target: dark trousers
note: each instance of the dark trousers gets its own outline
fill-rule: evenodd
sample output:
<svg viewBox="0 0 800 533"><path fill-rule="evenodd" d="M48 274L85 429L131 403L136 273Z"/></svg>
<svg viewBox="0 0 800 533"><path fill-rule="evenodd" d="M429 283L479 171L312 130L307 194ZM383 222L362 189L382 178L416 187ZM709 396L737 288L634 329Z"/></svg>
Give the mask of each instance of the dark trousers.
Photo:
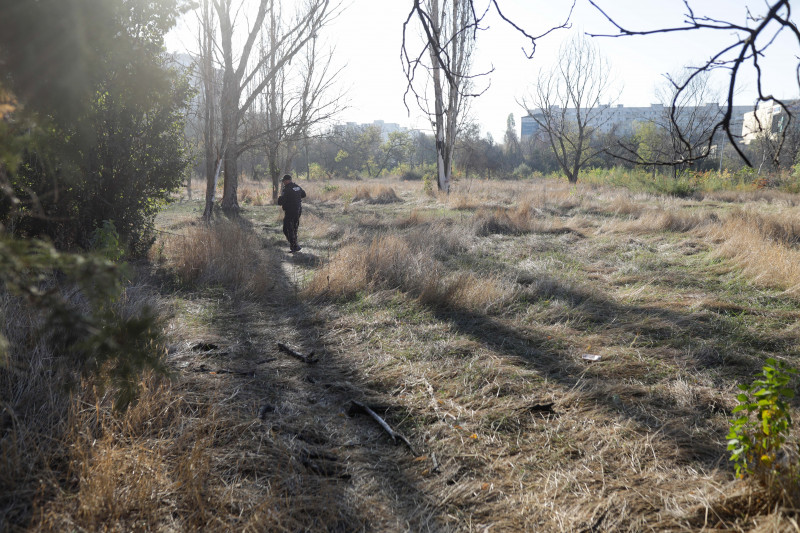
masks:
<svg viewBox="0 0 800 533"><path fill-rule="evenodd" d="M297 234L299 226L300 213L295 213L285 212L283 222L283 232L287 239L292 250L296 249L298 247L297 238Z"/></svg>

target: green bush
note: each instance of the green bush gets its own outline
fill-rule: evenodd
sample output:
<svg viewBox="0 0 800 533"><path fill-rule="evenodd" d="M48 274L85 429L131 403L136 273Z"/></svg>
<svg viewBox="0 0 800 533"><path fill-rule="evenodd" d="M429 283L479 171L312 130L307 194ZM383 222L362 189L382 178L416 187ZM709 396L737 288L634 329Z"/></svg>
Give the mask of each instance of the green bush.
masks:
<svg viewBox="0 0 800 533"><path fill-rule="evenodd" d="M526 163L522 163L515 168L512 174L517 179L526 179L531 177L533 171L531 169Z"/></svg>
<svg viewBox="0 0 800 533"><path fill-rule="evenodd" d="M117 262L121 260L125 254L125 249L121 242L113 220L104 220L100 226L95 229L91 239L91 249L99 253L107 259L113 262Z"/></svg>
<svg viewBox="0 0 800 533"><path fill-rule="evenodd" d="M738 386L743 392L736 397L739 403L733 412L741 414L733 421L727 437L728 441L727 449L731 452L731 459L734 463L737 477L752 475L763 481L769 481L776 472L776 462L792 427L792 421L787 401L794 397L794 392L790 386L790 381L796 371L770 357L763 366L761 375L749 385L741 384Z"/></svg>
<svg viewBox="0 0 800 533"><path fill-rule="evenodd" d="M153 242L153 220L157 211L181 185L190 160L184 138L185 109L192 92L186 79L169 65L163 54L163 36L175 20L175 1L133 2L86 0L95 9L85 9L86 24L98 22L98 34L89 47L75 51L75 55L63 58L67 65L57 67L64 70L85 68L80 91L67 92L59 85L52 88L59 96L42 95L39 87L27 87L27 63L11 61L0 85L0 95L5 90L15 94L21 105L10 114L11 120L0 121L0 180L4 194L0 194L0 222L23 238L48 237L59 249L90 248L94 230L106 220L113 220L121 240L130 252L141 256ZM49 55L59 43L51 39L71 39L60 32L46 37L30 13L39 13L40 24L66 25L63 20L53 21L50 11L57 13L79 2L44 0L7 14L0 25L0 60L32 53ZM30 25L27 36L11 27L16 17L18 25ZM36 50L35 46L46 46L46 50Z"/></svg>

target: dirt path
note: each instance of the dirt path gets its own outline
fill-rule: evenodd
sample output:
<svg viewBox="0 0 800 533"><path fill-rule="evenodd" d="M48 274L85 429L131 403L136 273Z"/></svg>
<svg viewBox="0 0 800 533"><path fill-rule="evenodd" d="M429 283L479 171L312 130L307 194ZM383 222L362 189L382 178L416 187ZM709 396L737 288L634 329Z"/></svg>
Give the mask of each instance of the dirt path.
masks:
<svg viewBox="0 0 800 533"><path fill-rule="evenodd" d="M429 458L416 458L405 445L394 445L391 438L371 417L351 410L353 400L363 402L391 421L403 414L379 391L369 388L359 370L349 364L342 346L326 346L318 314L297 299L293 281L301 264L313 261L315 250L307 248L304 254L281 256L278 298L268 305L238 301L224 297L211 301L197 301L197 312L212 307L211 327L198 337L186 336L172 362L180 368L185 387L207 397L218 420L209 439L210 483L218 486L207 496L228 499L230 515L241 514L236 527L324 531L447 531L435 501L418 487L419 472L431 468ZM316 363L309 365L277 348L280 342L305 355L313 352Z"/></svg>

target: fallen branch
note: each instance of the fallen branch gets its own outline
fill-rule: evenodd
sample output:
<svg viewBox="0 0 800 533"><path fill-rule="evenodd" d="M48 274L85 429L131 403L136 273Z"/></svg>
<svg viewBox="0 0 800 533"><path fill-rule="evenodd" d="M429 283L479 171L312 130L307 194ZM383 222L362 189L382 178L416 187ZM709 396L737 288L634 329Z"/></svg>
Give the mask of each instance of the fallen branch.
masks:
<svg viewBox="0 0 800 533"><path fill-rule="evenodd" d="M318 360L314 358L314 350L307 356L304 355L292 349L286 345L282 343L278 343L278 348L282 351L294 357L299 359L307 364L315 364Z"/></svg>
<svg viewBox="0 0 800 533"><path fill-rule="evenodd" d="M222 368L218 369L213 369L202 363L199 368L194 369L194 372L200 372L212 374L214 375L229 374L246 377L255 377L256 373L256 369L242 371L226 369Z"/></svg>
<svg viewBox="0 0 800 533"><path fill-rule="evenodd" d="M554 413L554 401L549 403L539 404L527 406L520 407L515 410L519 411L523 411L543 413Z"/></svg>
<svg viewBox="0 0 800 533"><path fill-rule="evenodd" d="M408 439L403 435L392 429L387 422L370 408L364 404L355 400L352 400L353 407L358 408L372 417L392 438L395 443L399 440L406 444L413 455L417 455Z"/></svg>
<svg viewBox="0 0 800 533"><path fill-rule="evenodd" d="M339 464L337 456L323 452L310 451L306 450L302 450L300 456L300 462L308 469L319 476L328 477L333 477L346 480L351 478L351 475L345 472L345 467Z"/></svg>

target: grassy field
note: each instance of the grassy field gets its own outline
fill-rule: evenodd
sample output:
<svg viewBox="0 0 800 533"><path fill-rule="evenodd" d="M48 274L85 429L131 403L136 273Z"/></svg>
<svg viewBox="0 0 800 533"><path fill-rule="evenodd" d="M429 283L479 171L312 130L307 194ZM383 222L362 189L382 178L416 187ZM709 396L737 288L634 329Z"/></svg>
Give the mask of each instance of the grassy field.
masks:
<svg viewBox="0 0 800 533"><path fill-rule="evenodd" d="M303 251L291 256L281 231L281 215L259 184L243 184L243 221L200 224L201 203L183 198L159 215L160 238L141 283L167 320L169 380L147 377L141 401L122 415L111 412L107 396L89 390L71 406L52 473L23 495L35 530L389 531L799 531L795 510L775 506L734 476L725 447L738 382L749 382L768 356L797 366L800 335L800 196L771 191L698 193L682 199L587 184L572 188L559 181L460 182L449 197L425 194L420 183L390 181L301 183L308 193L299 232ZM412 445L397 444L374 420L353 407L354 399L371 407ZM318 360L310 365L277 349L280 342Z"/></svg>

